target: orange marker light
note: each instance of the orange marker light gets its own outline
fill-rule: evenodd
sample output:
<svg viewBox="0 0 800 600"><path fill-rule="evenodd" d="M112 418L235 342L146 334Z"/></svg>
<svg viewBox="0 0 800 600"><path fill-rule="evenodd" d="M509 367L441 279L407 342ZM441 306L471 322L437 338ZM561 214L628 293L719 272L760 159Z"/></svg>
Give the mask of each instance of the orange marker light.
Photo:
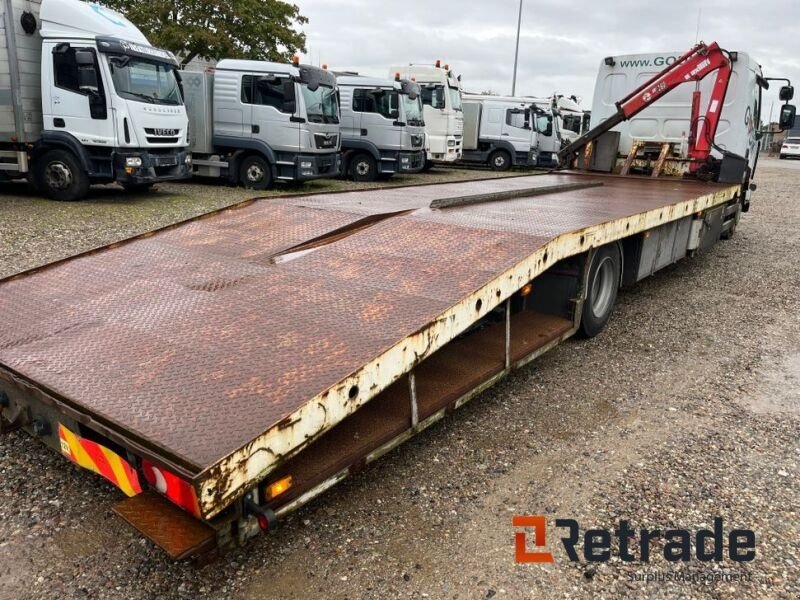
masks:
<svg viewBox="0 0 800 600"><path fill-rule="evenodd" d="M437 59L435 63L435 65L438 69L439 68L441 67L441 63L440 59Z"/></svg>
<svg viewBox="0 0 800 600"><path fill-rule="evenodd" d="M520 297L524 297L530 294L532 290L532 283L528 282L525 286L523 286L520 291Z"/></svg>
<svg viewBox="0 0 800 600"><path fill-rule="evenodd" d="M449 70L449 64L445 64L444 68L445 70Z"/></svg>
<svg viewBox="0 0 800 600"><path fill-rule="evenodd" d="M395 75L395 79L396 81L400 81L400 72L396 72Z"/></svg>
<svg viewBox="0 0 800 600"><path fill-rule="evenodd" d="M294 55L292 61L295 66L299 65L300 63L300 59L299 55Z"/></svg>
<svg viewBox="0 0 800 600"><path fill-rule="evenodd" d="M323 63L322 65L322 69L327 71L328 67L327 63Z"/></svg>
<svg viewBox="0 0 800 600"><path fill-rule="evenodd" d="M291 475L287 475L266 487L265 492L265 500L270 501L289 490L291 488L293 483Z"/></svg>

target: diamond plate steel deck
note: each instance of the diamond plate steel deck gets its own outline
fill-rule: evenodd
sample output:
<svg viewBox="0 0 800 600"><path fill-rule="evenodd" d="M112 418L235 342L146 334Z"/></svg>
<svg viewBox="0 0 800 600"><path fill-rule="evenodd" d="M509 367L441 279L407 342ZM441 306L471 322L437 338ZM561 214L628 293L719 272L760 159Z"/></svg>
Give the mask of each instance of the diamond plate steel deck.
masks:
<svg viewBox="0 0 800 600"><path fill-rule="evenodd" d="M429 209L432 200L588 181L586 175L552 174L548 175L256 201L0 282L0 365L95 422L194 476L204 516L212 516L275 466L370 399L557 260L732 199L737 187L676 181L588 176L603 186L458 207ZM285 253L312 240L322 240L313 249L291 255ZM363 225L364 219L399 212ZM324 237L338 233L328 244Z"/></svg>

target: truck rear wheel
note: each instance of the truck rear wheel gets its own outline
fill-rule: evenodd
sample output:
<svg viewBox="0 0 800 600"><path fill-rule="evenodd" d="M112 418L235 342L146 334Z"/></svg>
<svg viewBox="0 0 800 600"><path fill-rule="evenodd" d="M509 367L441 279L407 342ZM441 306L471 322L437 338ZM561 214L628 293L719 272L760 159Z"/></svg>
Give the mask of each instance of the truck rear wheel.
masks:
<svg viewBox="0 0 800 600"><path fill-rule="evenodd" d="M354 181L365 182L371 182L376 180L378 176L377 169L377 165L375 159L370 155L366 153L358 153L350 160L350 175Z"/></svg>
<svg viewBox="0 0 800 600"><path fill-rule="evenodd" d="M493 170L500 171L505 171L511 168L511 158L508 152L504 150L494 150L489 157L489 165Z"/></svg>
<svg viewBox="0 0 800 600"><path fill-rule="evenodd" d="M239 181L243 187L248 189L261 190L268 189L272 183L272 172L269 164L263 157L256 155L250 155L242 159L239 169Z"/></svg>
<svg viewBox="0 0 800 600"><path fill-rule="evenodd" d="M87 175L74 155L67 150L54 149L47 152L37 160L34 169L34 183L41 193L51 199L61 201L74 201L82 199L87 195L90 183Z"/></svg>
<svg viewBox="0 0 800 600"><path fill-rule="evenodd" d="M583 305L581 323L581 332L584 337L591 338L600 333L606 325L613 310L619 286L621 269L621 258L619 248L615 243L598 249L594 254L589 270L586 295Z"/></svg>

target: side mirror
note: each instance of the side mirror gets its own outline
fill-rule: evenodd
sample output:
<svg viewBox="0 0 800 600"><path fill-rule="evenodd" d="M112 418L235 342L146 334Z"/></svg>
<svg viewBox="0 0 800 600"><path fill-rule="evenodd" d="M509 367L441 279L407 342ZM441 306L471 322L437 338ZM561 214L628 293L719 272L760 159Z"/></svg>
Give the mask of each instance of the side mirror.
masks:
<svg viewBox="0 0 800 600"><path fill-rule="evenodd" d="M789 104L784 104L781 108L779 123L780 130L789 130L794 127L796 114L796 106Z"/></svg>
<svg viewBox="0 0 800 600"><path fill-rule="evenodd" d="M787 102L792 100L794 93L794 88L790 84L786 86L782 86L779 91L779 97L780 101Z"/></svg>
<svg viewBox="0 0 800 600"><path fill-rule="evenodd" d="M76 64L80 67L90 66L94 66L95 61L94 54L90 51L83 50L75 51L75 58Z"/></svg>

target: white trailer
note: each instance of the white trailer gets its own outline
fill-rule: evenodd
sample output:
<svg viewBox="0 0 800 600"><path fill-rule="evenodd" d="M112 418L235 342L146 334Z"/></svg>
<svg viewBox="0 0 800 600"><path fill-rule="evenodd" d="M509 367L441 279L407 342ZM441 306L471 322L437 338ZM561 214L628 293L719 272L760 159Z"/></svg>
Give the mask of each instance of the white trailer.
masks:
<svg viewBox="0 0 800 600"><path fill-rule="evenodd" d="M463 98L464 130L462 161L487 165L494 170L507 170L514 166L536 166L538 159L538 134L535 127L536 109L531 99L470 94L465 94Z"/></svg>
<svg viewBox="0 0 800 600"><path fill-rule="evenodd" d="M310 65L288 64L261 61L224 59L215 68L200 72L184 72L183 77L190 124L194 171L195 175L224 178L232 183L255 189L266 189L276 181L290 182L337 176L339 172L340 129L339 112L336 96L336 77L330 72Z"/></svg>
<svg viewBox="0 0 800 600"><path fill-rule="evenodd" d="M342 140L342 172L357 181L373 181L379 178L388 178L397 173L413 173L421 171L425 164L425 127L420 86L412 81L400 79L399 74L394 80L348 75L338 75L337 80L340 101Z"/></svg>
<svg viewBox="0 0 800 600"><path fill-rule="evenodd" d="M85 196L91 183L118 182L127 188L140 189L161 181L188 177L191 159L187 149L187 120L177 70L178 64L171 52L152 47L142 33L122 15L98 5L74 0L1 0L0 5L3 50L0 54L0 177L7 179L28 178L42 194L57 200L76 200Z"/></svg>
<svg viewBox="0 0 800 600"><path fill-rule="evenodd" d="M434 65L425 65L415 64L391 67L388 76L393 77L395 73L399 73L401 78L414 80L421 86L426 137L426 150L427 158L426 167L430 167L434 162L452 163L462 159L464 122L462 108L462 93L460 77L455 75L448 65L442 66L438 59Z"/></svg>

